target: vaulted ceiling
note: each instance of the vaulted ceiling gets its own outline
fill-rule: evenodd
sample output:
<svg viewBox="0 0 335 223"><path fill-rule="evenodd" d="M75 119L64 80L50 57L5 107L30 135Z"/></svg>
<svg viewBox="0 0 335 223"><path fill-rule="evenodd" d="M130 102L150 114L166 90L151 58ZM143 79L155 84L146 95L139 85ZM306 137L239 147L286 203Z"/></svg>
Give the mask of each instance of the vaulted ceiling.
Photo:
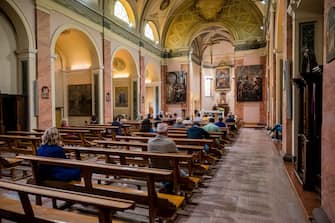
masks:
<svg viewBox="0 0 335 223"><path fill-rule="evenodd" d="M174 49L181 49L190 48L195 40L201 52L210 44L219 41L228 41L235 45L264 40L263 32L261 28L263 25L263 18L265 11L265 4L262 4L260 0L158 0L137 0L136 3L138 12L143 21L152 21L157 27L160 34L160 40L163 48Z"/></svg>

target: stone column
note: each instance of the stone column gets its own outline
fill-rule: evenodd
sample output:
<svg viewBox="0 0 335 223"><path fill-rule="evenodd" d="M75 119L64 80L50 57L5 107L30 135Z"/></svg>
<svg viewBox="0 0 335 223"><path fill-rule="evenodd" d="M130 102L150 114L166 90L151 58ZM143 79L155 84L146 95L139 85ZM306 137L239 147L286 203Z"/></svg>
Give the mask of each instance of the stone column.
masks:
<svg viewBox="0 0 335 223"><path fill-rule="evenodd" d="M169 67L165 64L162 64L161 67L161 110L165 113L167 111L166 104L166 75L168 68Z"/></svg>
<svg viewBox="0 0 335 223"><path fill-rule="evenodd" d="M39 99L38 97L39 104L38 108L39 112L38 117L38 128L43 129L47 128L52 126L53 122L52 113L52 97L50 96L51 88L51 77L50 72L51 72L50 49L50 15L43 11L36 9L36 24L37 54L37 71L38 89ZM48 90L44 90L49 92L49 97L42 97L41 93L43 88Z"/></svg>
<svg viewBox="0 0 335 223"><path fill-rule="evenodd" d="M284 86L282 97L283 97L282 116L283 123L282 124L282 150L287 158L292 157L292 86L291 84L292 70L291 66L292 62L292 20L291 16L286 12L283 17L284 21L284 26L283 33L284 33L283 40L286 40L283 45L283 59L284 73L285 73L283 86ZM289 4L289 0L284 0L284 9L286 10Z"/></svg>
<svg viewBox="0 0 335 223"><path fill-rule="evenodd" d="M35 49L25 49L27 50L16 51L19 66L21 67L21 63L25 61L26 61L27 65L27 79L28 83L26 83L27 85L27 89L24 89L28 92L22 92L23 94L27 94L28 98L27 97L28 103L28 115L29 119L28 124L28 129L32 129L37 128L37 121L35 107L36 109L38 105L34 104L39 102L34 100L35 95L33 81L36 80L36 56L37 50ZM22 68L20 68L20 73L22 76Z"/></svg>
<svg viewBox="0 0 335 223"><path fill-rule="evenodd" d="M112 116L113 111L112 106L112 87L111 68L111 42L108 40L104 39L104 45L103 43L104 49L104 53L103 57L104 63L104 73L103 71L104 81L104 119L105 123L111 122L112 120L113 114Z"/></svg>
<svg viewBox="0 0 335 223"><path fill-rule="evenodd" d="M140 67L139 76L139 93L140 97L139 100L140 106L140 110L139 110L141 114L145 117L145 98L146 94L145 89L146 91L145 82L145 75L144 56L141 55L141 49L139 52L139 63Z"/></svg>

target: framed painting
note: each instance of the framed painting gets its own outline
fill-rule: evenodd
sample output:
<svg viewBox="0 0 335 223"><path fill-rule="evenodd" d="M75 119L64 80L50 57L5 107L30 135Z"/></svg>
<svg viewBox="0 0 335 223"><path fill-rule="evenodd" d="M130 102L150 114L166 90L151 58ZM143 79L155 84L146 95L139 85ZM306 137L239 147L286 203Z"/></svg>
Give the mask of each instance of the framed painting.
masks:
<svg viewBox="0 0 335 223"><path fill-rule="evenodd" d="M229 90L230 88L230 69L228 68L217 68L216 71L216 90Z"/></svg>
<svg viewBox="0 0 335 223"><path fill-rule="evenodd" d="M236 79L237 86L236 88L237 90L237 101L241 102L245 102L262 101L262 84L263 70L262 65L252 65L248 66L241 66L236 68L237 81Z"/></svg>
<svg viewBox="0 0 335 223"><path fill-rule="evenodd" d="M85 84L81 85L68 85L68 109L69 116L91 116L92 114L92 97L91 84Z"/></svg>
<svg viewBox="0 0 335 223"><path fill-rule="evenodd" d="M299 54L300 60L300 70L302 73L303 69L303 60L306 49L308 49L313 53L315 53L315 22L309 22L305 23L300 23L300 56Z"/></svg>
<svg viewBox="0 0 335 223"><path fill-rule="evenodd" d="M183 71L178 71L174 72L168 72L166 75L166 102L167 104L171 104L186 103L186 91L187 93L186 77L187 73Z"/></svg>
<svg viewBox="0 0 335 223"><path fill-rule="evenodd" d="M335 7L333 7L329 9L327 21L326 39L326 43L327 47L326 48L327 50L326 55L327 63L331 62L335 57Z"/></svg>
<svg viewBox="0 0 335 223"><path fill-rule="evenodd" d="M127 86L124 86L120 87L115 87L115 107L121 107L125 108L128 107L128 88Z"/></svg>

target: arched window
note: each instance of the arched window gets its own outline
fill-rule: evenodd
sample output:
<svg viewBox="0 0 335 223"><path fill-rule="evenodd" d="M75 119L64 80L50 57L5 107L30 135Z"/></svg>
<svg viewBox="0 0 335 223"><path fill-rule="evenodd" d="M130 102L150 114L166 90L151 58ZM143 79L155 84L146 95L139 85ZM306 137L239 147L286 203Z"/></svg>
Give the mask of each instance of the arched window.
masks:
<svg viewBox="0 0 335 223"><path fill-rule="evenodd" d="M145 37L146 37L153 41L155 40L154 38L154 34L152 29L148 23L145 25L144 32Z"/></svg>
<svg viewBox="0 0 335 223"><path fill-rule="evenodd" d="M129 19L128 14L125 7L124 6L120 1L116 1L115 3L114 10L114 15L120 19L128 24L130 24L130 23Z"/></svg>
<svg viewBox="0 0 335 223"><path fill-rule="evenodd" d="M156 28L155 24L152 22L150 21L146 23L144 27L144 36L157 44L159 39L159 35Z"/></svg>

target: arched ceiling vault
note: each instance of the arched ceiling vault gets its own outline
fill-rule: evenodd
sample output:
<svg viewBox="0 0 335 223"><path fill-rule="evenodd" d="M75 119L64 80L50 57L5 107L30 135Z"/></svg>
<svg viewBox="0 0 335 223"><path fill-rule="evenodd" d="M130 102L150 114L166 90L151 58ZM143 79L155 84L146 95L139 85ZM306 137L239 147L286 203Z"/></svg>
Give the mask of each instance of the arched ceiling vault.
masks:
<svg viewBox="0 0 335 223"><path fill-rule="evenodd" d="M202 35L203 30L211 26L223 27L226 31L222 38L228 41L232 41L236 44L242 44L246 42L263 40L263 32L261 29L263 22L264 6L257 0L163 0L159 1L155 0L137 0L143 7L141 18L143 23L147 21L153 21L157 24L162 42L162 47L170 49L175 49L190 48L193 40L195 40L197 34Z"/></svg>

